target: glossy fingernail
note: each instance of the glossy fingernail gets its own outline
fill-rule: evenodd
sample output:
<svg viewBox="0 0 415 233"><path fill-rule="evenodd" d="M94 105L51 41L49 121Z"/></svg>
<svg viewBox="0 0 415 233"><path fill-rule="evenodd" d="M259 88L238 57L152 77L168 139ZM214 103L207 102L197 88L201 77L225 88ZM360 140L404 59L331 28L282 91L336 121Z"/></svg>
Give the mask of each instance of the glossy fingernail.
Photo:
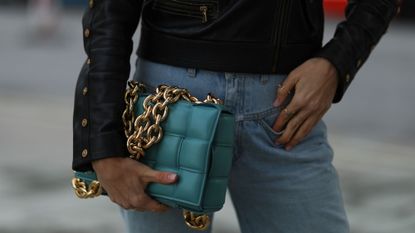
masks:
<svg viewBox="0 0 415 233"><path fill-rule="evenodd" d="M171 181L172 181L176 180L177 176L177 174L171 173L173 174L169 174L167 178Z"/></svg>

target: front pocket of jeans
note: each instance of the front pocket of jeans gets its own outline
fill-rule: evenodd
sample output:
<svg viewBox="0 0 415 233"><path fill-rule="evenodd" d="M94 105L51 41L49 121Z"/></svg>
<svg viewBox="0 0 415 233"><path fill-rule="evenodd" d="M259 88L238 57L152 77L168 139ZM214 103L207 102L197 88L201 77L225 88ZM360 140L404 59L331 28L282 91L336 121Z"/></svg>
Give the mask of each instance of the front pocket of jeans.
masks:
<svg viewBox="0 0 415 233"><path fill-rule="evenodd" d="M218 14L218 0L155 0L153 5L153 9L173 15L199 19L201 23L205 23L213 19L217 18Z"/></svg>
<svg viewBox="0 0 415 233"><path fill-rule="evenodd" d="M277 108L270 108L270 109L263 111L259 113L254 114L252 114L256 116L256 121L260 128L261 127L269 140L272 144L275 144L275 140L283 134L283 131L278 132L273 129L273 126L276 120L280 113L280 110Z"/></svg>
<svg viewBox="0 0 415 233"><path fill-rule="evenodd" d="M276 131L262 119L260 119L259 122L264 129L265 130L273 137L278 137L282 135L284 131L280 131L278 132Z"/></svg>

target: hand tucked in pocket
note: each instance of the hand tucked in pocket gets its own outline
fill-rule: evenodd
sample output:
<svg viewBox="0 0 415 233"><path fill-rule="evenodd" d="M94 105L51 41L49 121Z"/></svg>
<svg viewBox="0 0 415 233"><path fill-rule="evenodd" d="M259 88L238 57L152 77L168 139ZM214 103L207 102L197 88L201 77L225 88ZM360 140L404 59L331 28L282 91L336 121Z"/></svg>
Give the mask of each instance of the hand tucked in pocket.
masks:
<svg viewBox="0 0 415 233"><path fill-rule="evenodd" d="M273 129L278 132L284 130L284 132L276 141L277 144L285 145L286 150L290 150L301 141L304 137L308 135L313 128L321 119L331 106L334 97L336 92L338 82L337 71L335 67L327 60L323 58L313 58L308 60L291 72L281 86L279 87L277 97L273 105L280 107L290 93L294 93L294 95L289 103L285 106L273 125Z"/></svg>

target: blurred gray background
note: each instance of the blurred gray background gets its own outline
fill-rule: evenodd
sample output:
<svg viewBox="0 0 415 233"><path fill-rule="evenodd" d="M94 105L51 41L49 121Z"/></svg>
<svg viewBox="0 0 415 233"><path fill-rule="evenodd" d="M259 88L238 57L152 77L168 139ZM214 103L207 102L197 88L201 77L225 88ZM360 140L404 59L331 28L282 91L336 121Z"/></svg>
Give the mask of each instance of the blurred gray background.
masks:
<svg viewBox="0 0 415 233"><path fill-rule="evenodd" d="M117 207L104 197L86 201L75 198L70 187L72 150L72 117L74 88L78 73L86 58L82 44L82 7L75 6L82 1L66 1L48 10L40 5L29 9L19 1L0 0L0 218L0 233L53 233L80 232L87 233L97 232L106 233L124 231ZM335 164L339 171L352 233L415 233L415 81L414 77L415 61L415 21L397 20L392 25L356 78L341 103L334 105L325 118L329 131L330 141L335 151ZM239 233L238 224L229 199L225 208L216 215L214 226L214 233ZM332 18L327 21L325 40L329 39L339 18ZM136 34L135 42L139 41Z"/></svg>

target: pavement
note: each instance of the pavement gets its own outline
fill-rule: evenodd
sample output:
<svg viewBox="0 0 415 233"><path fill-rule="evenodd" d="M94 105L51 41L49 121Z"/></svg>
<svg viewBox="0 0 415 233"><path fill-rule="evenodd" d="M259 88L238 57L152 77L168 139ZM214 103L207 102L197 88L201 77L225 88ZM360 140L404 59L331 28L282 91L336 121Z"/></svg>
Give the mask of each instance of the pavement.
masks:
<svg viewBox="0 0 415 233"><path fill-rule="evenodd" d="M71 172L73 94L77 75L85 59L82 44L81 11L66 11L60 15L60 26L55 36L48 38L35 36L24 11L17 9L0 9L0 207L0 233L62 233L123 232L123 227L117 206L111 203L104 197L93 200L79 200L75 198L70 187ZM413 43L415 32L413 25L393 24L388 33L379 44L369 60L361 70L341 103L333 106L325 118L329 131L329 137L336 154L334 163L339 173L352 233L415 233L415 127L414 80L413 69L415 62L415 47ZM229 198L224 209L215 216L214 233L239 233L238 224ZM333 33L335 20L327 23L326 40Z"/></svg>

